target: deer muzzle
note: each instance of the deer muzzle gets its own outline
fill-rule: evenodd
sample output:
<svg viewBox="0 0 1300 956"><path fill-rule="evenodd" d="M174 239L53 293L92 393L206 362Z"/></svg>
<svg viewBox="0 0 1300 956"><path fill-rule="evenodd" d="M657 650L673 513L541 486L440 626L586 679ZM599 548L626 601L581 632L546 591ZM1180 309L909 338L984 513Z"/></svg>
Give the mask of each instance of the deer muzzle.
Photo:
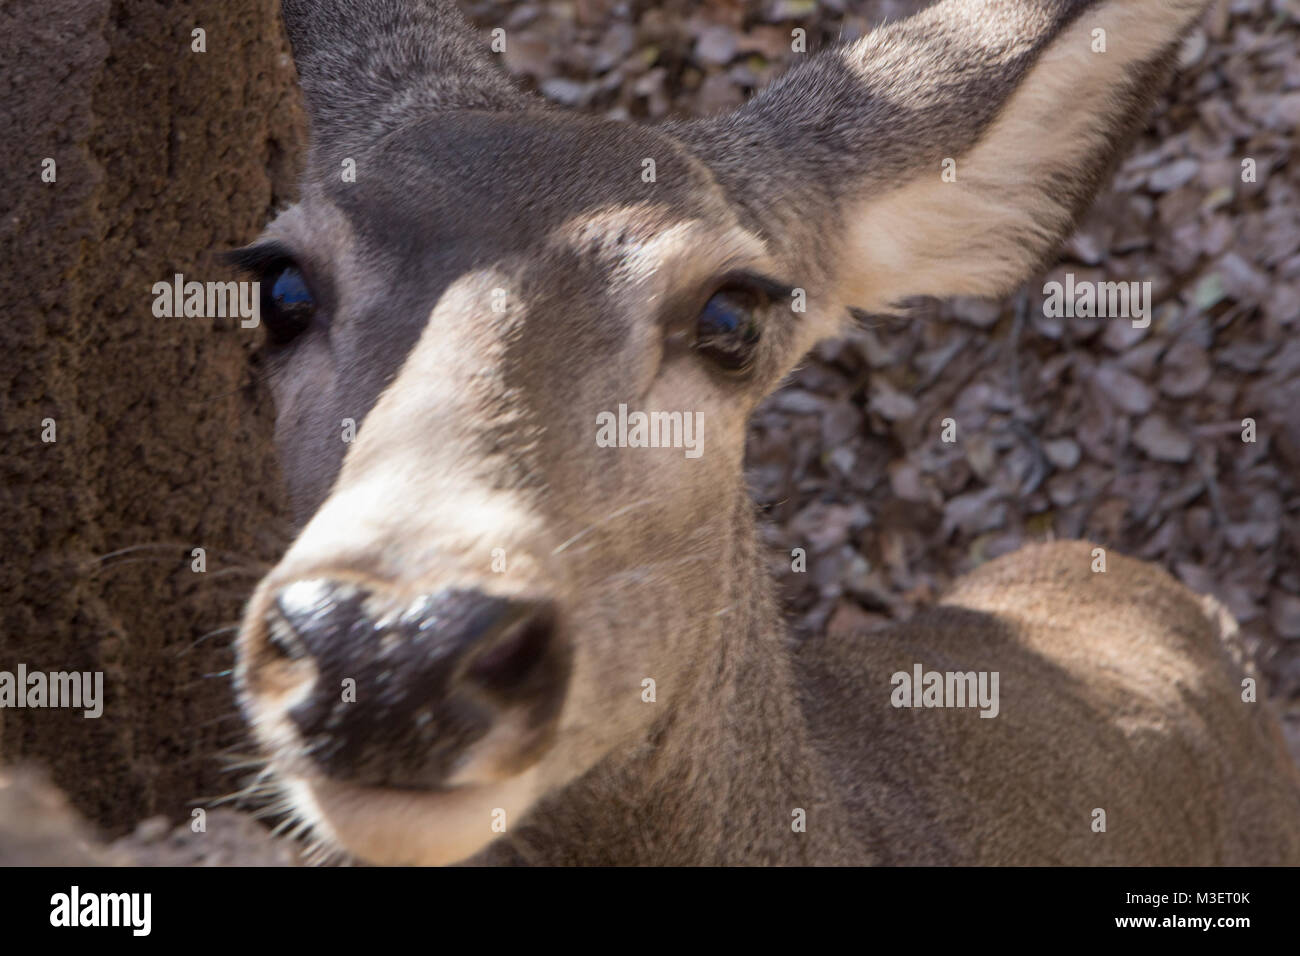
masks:
<svg viewBox="0 0 1300 956"><path fill-rule="evenodd" d="M272 696L274 683L283 695L283 714L300 740L300 757L311 773L338 783L380 788L429 790L508 778L535 762L548 745L563 702L569 671L569 655L559 635L555 605L547 599L499 596L468 588L405 596L377 587L324 577L297 580L276 590L262 613L262 641L250 658L247 684L254 695Z"/></svg>

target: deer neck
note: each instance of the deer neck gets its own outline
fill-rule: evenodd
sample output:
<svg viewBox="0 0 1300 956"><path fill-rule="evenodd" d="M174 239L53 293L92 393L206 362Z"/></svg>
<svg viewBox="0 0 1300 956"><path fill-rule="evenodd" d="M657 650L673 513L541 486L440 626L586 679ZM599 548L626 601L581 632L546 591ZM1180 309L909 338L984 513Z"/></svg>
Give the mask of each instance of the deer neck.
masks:
<svg viewBox="0 0 1300 956"><path fill-rule="evenodd" d="M668 865L747 863L793 864L859 859L843 806L837 800L821 756L812 745L787 647L789 639L760 558L750 501L738 509L716 567L734 569L725 586L732 590L731 611L704 624L697 646L706 652L690 669L694 685L658 698L664 711L644 739L603 759L596 767L540 803L517 833L489 850L490 861L544 864Z"/></svg>

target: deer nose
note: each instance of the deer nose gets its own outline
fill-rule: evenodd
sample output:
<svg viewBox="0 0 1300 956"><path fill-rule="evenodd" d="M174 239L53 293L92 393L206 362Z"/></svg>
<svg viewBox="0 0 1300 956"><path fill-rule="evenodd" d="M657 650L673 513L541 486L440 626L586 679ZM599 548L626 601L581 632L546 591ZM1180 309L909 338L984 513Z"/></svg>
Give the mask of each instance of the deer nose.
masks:
<svg viewBox="0 0 1300 956"><path fill-rule="evenodd" d="M567 658L556 639L555 609L548 600L493 596L474 590L447 590L402 601L380 591L336 580L297 580L277 593L266 616L267 639L273 651L293 660L309 659L316 679L287 713L303 738L304 753L330 778L360 785L431 789L447 782L472 755L474 747L508 711L522 712L524 719L510 721L521 736L514 759L525 760L530 746L536 749L558 713L567 677Z"/></svg>

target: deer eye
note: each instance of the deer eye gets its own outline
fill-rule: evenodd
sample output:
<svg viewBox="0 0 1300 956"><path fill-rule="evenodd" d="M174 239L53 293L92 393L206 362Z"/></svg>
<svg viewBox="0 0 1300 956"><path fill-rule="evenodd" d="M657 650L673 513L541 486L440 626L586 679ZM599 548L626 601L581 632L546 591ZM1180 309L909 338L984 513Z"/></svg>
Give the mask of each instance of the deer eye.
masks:
<svg viewBox="0 0 1300 956"><path fill-rule="evenodd" d="M316 311L316 301L299 268L291 263L281 264L267 269L261 281L261 320L265 324L269 340L278 346L286 344L309 328Z"/></svg>
<svg viewBox="0 0 1300 956"><path fill-rule="evenodd" d="M757 313L766 303L766 297L758 290L741 287L728 287L718 291L709 299L696 319L695 349L726 371L739 372L747 370L752 364L756 354L760 335Z"/></svg>

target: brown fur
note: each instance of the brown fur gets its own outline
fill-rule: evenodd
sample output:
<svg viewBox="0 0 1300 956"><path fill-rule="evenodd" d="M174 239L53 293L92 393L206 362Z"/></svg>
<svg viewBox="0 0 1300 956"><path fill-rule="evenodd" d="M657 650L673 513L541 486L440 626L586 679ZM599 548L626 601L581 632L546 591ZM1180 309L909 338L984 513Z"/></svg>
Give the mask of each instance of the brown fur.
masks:
<svg viewBox="0 0 1300 956"><path fill-rule="evenodd" d="M1151 564L1110 553L1106 572L1092 572L1093 546L1081 541L1031 545L968 574L938 605L907 622L847 640L824 637L792 650L770 607L761 604L730 629L727 654L695 682L643 743L616 754L540 805L528 824L474 861L544 864L690 864L785 863L917 865L1294 865L1300 858L1300 780L1268 704L1242 702L1241 670L1230 661L1215 622L1195 595ZM969 709L909 710L890 707L890 675L918 662L934 670L1000 670L1002 713L988 721ZM791 809L808 813L808 832L791 832ZM1106 810L1107 832L1091 830L1094 808Z"/></svg>
<svg viewBox="0 0 1300 956"><path fill-rule="evenodd" d="M304 525L296 542L249 602L236 671L245 708L291 805L327 841L375 862L704 863L1268 863L1300 861L1300 784L1265 705L1241 702L1239 677L1200 601L1159 570L1112 555L1108 572L1094 573L1084 544L1035 546L970 574L941 605L890 631L790 647L759 558L741 471L746 418L816 340L841 329L849 307L887 305L910 295L1002 291L1050 253L1105 176L1200 3L951 0L848 48L817 56L732 116L651 131L547 110L508 90L449 6L373 0L369 17L341 3L286 3L285 11L316 128L303 203L268 230L309 270L328 320L273 363L281 451ZM530 750L517 712L505 715L443 788L366 788L322 775L285 715L289 701L318 690L310 663L279 664L267 650L266 615L280 587L315 577L360 584L392 605L451 589L511 600L552 600L572 665L545 751ZM684 339L708 293L738 268L807 291L807 313L777 302L763 312L760 350L748 376L723 376ZM699 412L707 424L705 454L596 447L594 415L618 407ZM1002 711L991 720L970 709L894 709L890 676L920 663L925 669L999 672ZM1112 27L1112 56L1079 49L1095 19ZM353 446L338 443L341 417L364 423ZM941 182L939 159L958 157L958 183ZM357 160L357 182L338 181L339 156ZM509 573L490 571L494 549L509 555ZM1107 832L1092 832L1093 810L1106 810ZM641 179L644 158L656 160L656 181Z"/></svg>

